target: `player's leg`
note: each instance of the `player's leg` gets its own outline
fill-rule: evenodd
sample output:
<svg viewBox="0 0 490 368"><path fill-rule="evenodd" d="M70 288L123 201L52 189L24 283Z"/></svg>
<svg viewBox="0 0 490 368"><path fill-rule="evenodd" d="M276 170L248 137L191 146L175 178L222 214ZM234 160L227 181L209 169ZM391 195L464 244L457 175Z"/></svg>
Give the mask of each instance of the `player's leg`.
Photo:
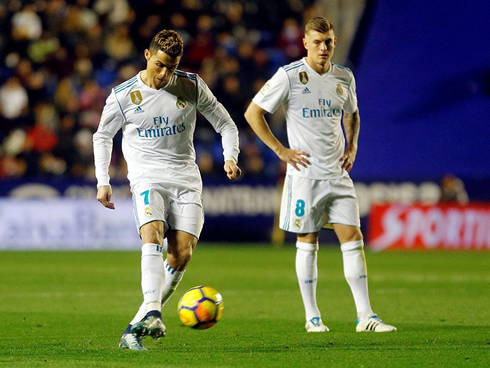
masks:
<svg viewBox="0 0 490 368"><path fill-rule="evenodd" d="M165 274L165 279L162 288L161 302L162 308L174 293L184 275L185 270L192 257L193 252L197 244L198 238L186 232L180 231L170 231L167 236L168 242L167 258L164 262Z"/></svg>
<svg viewBox="0 0 490 368"><path fill-rule="evenodd" d="M307 234L298 234L296 246L296 271L301 294L305 309L306 319L306 323L305 328L307 332L325 332L329 330L323 323L321 319L321 314L317 305L316 295L318 272L317 259L318 247L318 240L319 232Z"/></svg>
<svg viewBox="0 0 490 368"><path fill-rule="evenodd" d="M163 260L163 240L166 227L165 216L165 208L164 199L157 189L151 187L149 188L140 186L133 189L133 197L135 218L142 241L141 270L141 284L144 301L138 312L133 320L130 324L132 325L130 331L138 337L149 335L155 338L163 337L165 333L165 327L161 320L161 291L165 275ZM144 312L145 313L142 319L138 320Z"/></svg>
<svg viewBox="0 0 490 368"><path fill-rule="evenodd" d="M351 289L354 299L359 319L364 319L373 314L371 307L368 293L367 274L367 269L363 247L363 237L359 228L352 226L340 224L332 224L333 228L340 242L343 259L344 273L346 279Z"/></svg>
<svg viewBox="0 0 490 368"><path fill-rule="evenodd" d="M142 248L141 267L142 277L141 282L146 312L143 320L132 325L131 332L139 336L143 336L150 335L155 338L163 337L165 334L165 327L161 319L161 291L164 283L165 271L163 260L163 245L164 223L160 221L153 221L142 226L140 232L143 244Z"/></svg>
<svg viewBox="0 0 490 368"><path fill-rule="evenodd" d="M169 192L170 204L168 215L168 223L171 230L167 234L168 247L167 252L167 257L164 263L165 267L165 280L162 290L162 307L165 305L174 293L184 275L185 270L192 257L193 252L197 244L204 222L204 214L202 204L202 194L198 191L190 191L185 187L175 187Z"/></svg>
<svg viewBox="0 0 490 368"><path fill-rule="evenodd" d="M164 226L163 222L155 221L141 227L142 247L141 269L142 273L142 289L147 312L156 311L161 311L161 286L165 278L163 259L163 244Z"/></svg>
<svg viewBox="0 0 490 368"><path fill-rule="evenodd" d="M340 224L333 224L334 230L341 244L345 277L351 289L354 299L358 316L356 330L360 332L366 331L383 332L397 331L395 327L388 325L381 321L373 311L369 299L367 275L367 267L365 258L363 237L359 227Z"/></svg>
<svg viewBox="0 0 490 368"><path fill-rule="evenodd" d="M137 312L123 333L123 335L127 334L131 334L131 329L133 325L141 321L145 318L147 311L147 307L145 301L143 301L139 308ZM120 342L120 346L123 347L129 348L132 350L147 350L145 349L141 349L135 346L135 342L141 346L138 347L142 347L141 339L138 341L132 339L128 342L125 337L124 341ZM166 252L168 248L168 243L167 239L164 239L163 244L163 251ZM127 346L131 345L134 347Z"/></svg>
<svg viewBox="0 0 490 368"><path fill-rule="evenodd" d="M305 309L306 319L306 325L305 327L308 332L323 332L328 331L327 327L322 324L320 312L317 305L316 294L318 270L317 263L318 241L319 230L321 227L321 214L313 210L313 208L318 208L318 202L321 197L315 194L315 185L316 181L294 176L286 175L282 197L280 220L280 228L297 234L297 241L296 245L297 249L295 266L301 294Z"/></svg>

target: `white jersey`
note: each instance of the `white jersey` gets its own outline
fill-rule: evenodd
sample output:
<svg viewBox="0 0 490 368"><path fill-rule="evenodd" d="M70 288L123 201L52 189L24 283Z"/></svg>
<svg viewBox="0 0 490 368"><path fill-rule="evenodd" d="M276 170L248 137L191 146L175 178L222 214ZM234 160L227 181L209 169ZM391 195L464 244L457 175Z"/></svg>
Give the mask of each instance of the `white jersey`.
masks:
<svg viewBox="0 0 490 368"><path fill-rule="evenodd" d="M141 73L112 89L110 96L107 98L98 129L93 138L97 186L109 185L109 167L112 149L112 141L119 128L123 130L122 150L128 167L128 178L132 187L141 183L154 183L184 186L192 190L202 191L202 182L197 164L193 142L196 120L196 110L200 111L222 137L223 153L225 158L237 161L239 152L238 133L237 127L221 103L219 103L206 84L197 74L187 73L177 70L170 79L167 85L158 90L149 87L141 79Z"/></svg>
<svg viewBox="0 0 490 368"><path fill-rule="evenodd" d="M308 158L311 163L306 169L300 166L300 173L289 164L286 172L290 175L295 175L318 180L333 179L348 175L347 171L343 170L339 161L344 152L345 140L341 126L342 110L348 113L354 113L357 109L357 100L354 75L349 69L332 63L327 73L320 75L307 64L306 59L303 59L280 68L275 74L254 97L253 102L270 113L275 112L278 107L282 105L285 111L289 144L292 149L305 151L312 156Z"/></svg>

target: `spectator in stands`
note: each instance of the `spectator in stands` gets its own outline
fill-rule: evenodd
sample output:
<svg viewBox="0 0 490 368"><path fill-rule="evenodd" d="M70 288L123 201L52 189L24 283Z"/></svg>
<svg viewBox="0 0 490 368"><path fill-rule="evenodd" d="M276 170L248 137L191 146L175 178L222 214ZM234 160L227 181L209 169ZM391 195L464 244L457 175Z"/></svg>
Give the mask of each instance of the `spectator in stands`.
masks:
<svg viewBox="0 0 490 368"><path fill-rule="evenodd" d="M298 22L295 18L287 18L284 22L283 28L280 35L279 40L279 44L280 48L284 50L289 61L295 60L302 56L303 48L303 33L301 28Z"/></svg>
<svg viewBox="0 0 490 368"><path fill-rule="evenodd" d="M42 33L42 23L41 19L36 12L36 6L28 3L24 7L21 11L16 13L12 18L12 31L11 35L13 40L21 42L35 40L40 38Z"/></svg>
<svg viewBox="0 0 490 368"><path fill-rule="evenodd" d="M58 112L52 104L38 103L35 108L35 125L28 129L27 136L30 148L35 152L39 154L50 152L55 148L58 143L58 138L56 131L58 124Z"/></svg>
<svg viewBox="0 0 490 368"><path fill-rule="evenodd" d="M0 179L7 179L20 178L26 173L27 169L27 165L26 161L19 157L13 156L6 156L0 159Z"/></svg>
<svg viewBox="0 0 490 368"><path fill-rule="evenodd" d="M188 51L180 63L182 69L200 73L203 78L230 109L240 129L246 126L240 113L234 113L247 102L241 97L255 94L255 84L262 85L277 68L295 55L299 24L303 14L314 1L241 2L196 0L177 2L162 0L74 0L26 1L0 1L0 152L7 157L5 146L10 133L17 129L24 134L27 142L18 154L8 154L8 172L33 177L40 175L68 175L72 177L84 177L87 169L86 158L79 155L85 133L77 134L83 129L94 131L100 117L98 112L109 89L136 74L144 62L138 45L147 45L159 29L171 26L182 35ZM220 143L205 124L197 124L196 145L202 148L204 173L214 174L221 167L215 162ZM35 118L34 106L48 104L61 119L60 127L53 127L47 136L48 149L39 152L31 147L29 142L38 142L40 127ZM250 166L255 174L275 175L272 164L260 143L256 147L261 153L263 162L259 162L250 154ZM284 119L276 118L277 124L271 123L271 129L284 130ZM125 173L123 160L115 160L116 172ZM63 173L62 166L50 156L65 159L67 167ZM120 158L120 142L115 140L115 152ZM66 154L71 145L73 154ZM79 142L78 148L74 147L75 141Z"/></svg>
<svg viewBox="0 0 490 368"><path fill-rule="evenodd" d="M129 36L129 29L123 24L116 26L116 28L106 36L105 48L104 48L110 58L119 62L128 61L135 55L135 47L132 40Z"/></svg>
<svg viewBox="0 0 490 368"><path fill-rule="evenodd" d="M4 118L0 132L6 134L12 129L17 126L23 126L22 118L26 117L29 111L28 106L29 103L27 91L20 83L19 79L14 76L8 79L0 88L0 115Z"/></svg>
<svg viewBox="0 0 490 368"><path fill-rule="evenodd" d="M443 177L440 184L441 188L441 193L440 202L450 202L462 204L467 204L469 201L469 197L465 189L463 181L452 174L448 174Z"/></svg>

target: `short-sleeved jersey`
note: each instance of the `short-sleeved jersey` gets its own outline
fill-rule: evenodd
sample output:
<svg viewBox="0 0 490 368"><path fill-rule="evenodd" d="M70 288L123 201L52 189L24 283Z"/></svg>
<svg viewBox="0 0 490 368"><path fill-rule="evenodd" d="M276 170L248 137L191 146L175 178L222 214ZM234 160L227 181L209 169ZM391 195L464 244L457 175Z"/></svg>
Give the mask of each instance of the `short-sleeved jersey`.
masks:
<svg viewBox="0 0 490 368"><path fill-rule="evenodd" d="M273 113L281 104L285 111L289 144L291 149L307 151L311 156L308 160L312 163L306 169L302 167L300 173L288 164L287 174L296 175L318 180L333 179L349 175L346 171L342 169L339 161L343 154L345 146L345 140L341 126L342 112L353 113L357 111L357 100L354 75L349 69L332 63L327 73L320 75L309 66L305 58L278 69L275 74L254 97L253 102L268 112Z"/></svg>
<svg viewBox="0 0 490 368"><path fill-rule="evenodd" d="M93 138L96 173L98 186L109 185L109 169L112 147L112 139L119 130L123 130L122 149L128 168L128 178L132 186L142 183L154 183L185 186L192 190L202 191L202 182L197 164L193 142L196 120L196 111L200 111L222 137L223 153L226 158L238 159L238 131L235 124L221 103L219 103L206 84L197 74L187 73L177 70L170 79L167 85L158 90L149 87L141 79L141 73L112 89L110 96L107 98L98 129Z"/></svg>

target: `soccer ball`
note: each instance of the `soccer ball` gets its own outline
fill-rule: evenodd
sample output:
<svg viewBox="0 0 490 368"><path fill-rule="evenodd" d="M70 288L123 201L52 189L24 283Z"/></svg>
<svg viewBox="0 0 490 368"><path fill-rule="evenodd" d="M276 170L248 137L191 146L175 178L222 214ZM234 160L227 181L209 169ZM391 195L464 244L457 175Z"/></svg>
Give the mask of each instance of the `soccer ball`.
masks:
<svg viewBox="0 0 490 368"><path fill-rule="evenodd" d="M208 286L198 286L187 290L178 303L178 312L181 322L186 326L196 329L207 329L213 326L221 319L224 309L222 296L213 288Z"/></svg>

